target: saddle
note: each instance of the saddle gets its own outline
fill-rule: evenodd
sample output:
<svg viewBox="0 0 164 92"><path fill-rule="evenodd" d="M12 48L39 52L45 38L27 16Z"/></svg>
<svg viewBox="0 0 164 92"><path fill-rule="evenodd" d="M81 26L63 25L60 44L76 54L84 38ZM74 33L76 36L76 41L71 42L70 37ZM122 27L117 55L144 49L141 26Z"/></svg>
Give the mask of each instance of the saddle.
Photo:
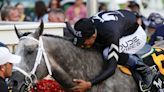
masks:
<svg viewBox="0 0 164 92"><path fill-rule="evenodd" d="M150 66L150 68L154 71L156 71L158 75L157 75L156 79L154 79L153 85L150 92L161 92L161 91L158 90L163 90L162 92L163 92L164 90L164 67L163 68L164 64L164 49L162 48L156 47L152 47L146 46L140 51L142 52L138 52L137 55L144 60L142 61L149 66ZM129 69L123 66L119 65L117 67L119 68L121 72L130 76L133 76L137 83L138 85L139 80L136 80L136 78L140 79L140 75L139 77L138 74L136 74L132 73ZM146 91L141 91L144 92Z"/></svg>
<svg viewBox="0 0 164 92"><path fill-rule="evenodd" d="M141 55L141 52L139 56L143 59L143 62L149 66L150 66L151 69L156 69L154 70L159 71L163 76L164 74L164 67L163 69L164 63L164 49L162 48L156 47L151 48L148 52L147 50L146 54L144 51L143 53L145 54ZM131 76L132 74L129 69L123 66L119 65L117 67L119 68L122 73L123 71L123 73Z"/></svg>

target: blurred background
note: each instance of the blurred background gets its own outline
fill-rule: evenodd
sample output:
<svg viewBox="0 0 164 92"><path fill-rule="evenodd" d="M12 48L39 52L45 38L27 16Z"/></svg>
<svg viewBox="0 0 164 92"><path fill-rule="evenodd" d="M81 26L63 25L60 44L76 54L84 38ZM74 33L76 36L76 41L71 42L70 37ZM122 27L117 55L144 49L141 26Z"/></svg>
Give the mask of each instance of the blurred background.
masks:
<svg viewBox="0 0 164 92"><path fill-rule="evenodd" d="M147 17L148 17L148 15L152 12L157 12L161 14L162 15L164 15L164 0L130 0L133 1L137 2L140 6L140 10L143 15ZM1 8L8 5L14 6L15 5L19 2L23 3L23 4L25 7L25 14L29 16L34 17L34 10L35 2L39 0L0 0L0 6ZM98 0L98 4L100 5L102 4L106 5L107 9L110 10L124 9L125 8L128 1L131 1L129 0ZM64 11L75 2L75 0L59 0L60 2L61 8L65 10ZM44 1L47 6L48 6L49 2L51 1L49 0L41 0ZM86 5L87 0L83 0Z"/></svg>

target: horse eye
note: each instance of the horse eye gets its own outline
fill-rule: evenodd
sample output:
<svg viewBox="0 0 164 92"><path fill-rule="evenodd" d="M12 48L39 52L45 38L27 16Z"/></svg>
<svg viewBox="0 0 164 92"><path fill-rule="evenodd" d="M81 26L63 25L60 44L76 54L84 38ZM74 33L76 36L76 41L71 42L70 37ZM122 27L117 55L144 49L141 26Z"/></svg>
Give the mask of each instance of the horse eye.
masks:
<svg viewBox="0 0 164 92"><path fill-rule="evenodd" d="M31 54L36 50L36 46L26 46L25 48L26 52L25 50L26 54Z"/></svg>
<svg viewBox="0 0 164 92"><path fill-rule="evenodd" d="M18 82L15 80L13 80L13 86L18 86Z"/></svg>
<svg viewBox="0 0 164 92"><path fill-rule="evenodd" d="M10 80L9 85L14 87L18 86L18 82L15 80Z"/></svg>
<svg viewBox="0 0 164 92"><path fill-rule="evenodd" d="M28 49L27 54L31 54L35 51L32 50L29 50Z"/></svg>

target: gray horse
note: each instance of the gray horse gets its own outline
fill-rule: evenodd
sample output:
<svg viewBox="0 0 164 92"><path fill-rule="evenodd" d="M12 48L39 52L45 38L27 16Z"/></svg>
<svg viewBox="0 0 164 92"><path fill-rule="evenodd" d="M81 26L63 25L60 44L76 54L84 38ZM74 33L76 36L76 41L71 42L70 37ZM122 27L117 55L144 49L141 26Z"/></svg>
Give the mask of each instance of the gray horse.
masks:
<svg viewBox="0 0 164 92"><path fill-rule="evenodd" d="M83 79L85 80L89 80L93 78L101 72L103 66L103 62L101 54L97 51L93 49L82 49L75 46L69 41L63 38L57 36L47 35L42 35L43 29L43 24L42 22L40 26L34 33L26 34L28 36L23 36L16 28L16 33L17 35L20 39L16 50L16 54L21 55L22 59L22 62L16 66L23 70L28 74L32 74L30 73L34 67L35 62L40 45L39 46L40 40L41 38L42 40L44 49L46 54L48 58L48 62L50 66L50 69L47 68L45 62L44 55L42 56L41 61L36 70L34 75L36 75L32 82L43 79L46 75L51 74L49 71L52 71L52 77L63 87L66 91L75 85L72 81L72 79L77 78ZM98 85L92 87L92 89L88 91L90 92L138 92L136 84L132 77L129 76L122 73L117 69L114 75ZM20 92L24 92L25 88L27 88L23 85L29 86L31 81L28 81L29 78L25 75L18 71L15 71L13 74L12 79L16 80L17 84L17 85L13 86L16 87Z"/></svg>

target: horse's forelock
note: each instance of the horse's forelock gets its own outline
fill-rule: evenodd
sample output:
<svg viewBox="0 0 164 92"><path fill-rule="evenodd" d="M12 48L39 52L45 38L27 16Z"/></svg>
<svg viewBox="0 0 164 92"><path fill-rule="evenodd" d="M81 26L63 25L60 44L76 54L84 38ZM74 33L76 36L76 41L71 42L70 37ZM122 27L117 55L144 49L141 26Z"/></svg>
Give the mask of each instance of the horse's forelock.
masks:
<svg viewBox="0 0 164 92"><path fill-rule="evenodd" d="M34 61L33 61L35 57L33 58L30 58L30 56L33 57L30 55L32 55L36 54L38 47L38 42L32 40L27 38L22 38L19 42L17 46L16 51L17 52L14 52L22 57L21 64L17 66L24 68L22 69L26 68L24 69L29 70L29 67L27 67L27 64L29 64L33 65L34 63ZM25 35L22 37L24 37L30 34L32 32L28 32L23 34Z"/></svg>
<svg viewBox="0 0 164 92"><path fill-rule="evenodd" d="M24 36L27 36L33 32L26 32L22 34L22 38Z"/></svg>

